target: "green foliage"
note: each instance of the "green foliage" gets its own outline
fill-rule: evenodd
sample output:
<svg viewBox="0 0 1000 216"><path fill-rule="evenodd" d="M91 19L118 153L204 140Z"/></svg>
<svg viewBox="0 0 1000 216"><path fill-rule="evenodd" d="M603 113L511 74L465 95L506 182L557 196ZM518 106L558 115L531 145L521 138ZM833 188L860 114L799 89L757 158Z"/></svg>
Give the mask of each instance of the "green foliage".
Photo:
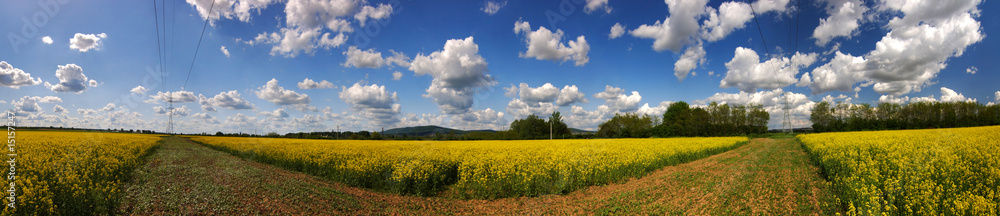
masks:
<svg viewBox="0 0 1000 216"><path fill-rule="evenodd" d="M598 137L613 138L645 138L651 136L654 124L654 118L647 115L638 116L640 115L633 113L626 113L623 115L617 114L611 119L599 125L599 129L597 133Z"/></svg>
<svg viewBox="0 0 1000 216"><path fill-rule="evenodd" d="M851 104L841 103L834 105L823 100L814 106L810 119L813 123L812 127L815 132L848 131L883 130L941 128L964 127L995 125L1000 124L1000 105L983 105L976 102L920 102L903 105L888 103L880 103L876 107L866 104Z"/></svg>
<svg viewBox="0 0 1000 216"><path fill-rule="evenodd" d="M769 119L769 114L760 104L739 105L731 106L727 104L720 105L715 102L710 103L706 108L696 107L692 109L686 102L680 101L670 105L667 110L663 115L663 122L652 129L652 135L663 137L688 136L722 136L756 134L765 133L767 129L767 123Z"/></svg>

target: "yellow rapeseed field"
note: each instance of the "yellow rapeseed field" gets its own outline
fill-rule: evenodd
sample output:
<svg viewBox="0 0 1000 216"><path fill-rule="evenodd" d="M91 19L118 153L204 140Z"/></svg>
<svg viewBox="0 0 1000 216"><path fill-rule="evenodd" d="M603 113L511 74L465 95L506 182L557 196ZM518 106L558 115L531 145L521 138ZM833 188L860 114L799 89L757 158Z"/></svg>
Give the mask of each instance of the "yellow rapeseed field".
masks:
<svg viewBox="0 0 1000 216"><path fill-rule="evenodd" d="M644 174L656 169L704 157L734 148L749 141L744 137L593 140L532 140L510 141L396 141L320 140L192 136L192 140L239 156L314 174L356 186L421 195L432 195L451 185L460 197L490 198L565 193L582 187L616 181Z"/></svg>
<svg viewBox="0 0 1000 216"><path fill-rule="evenodd" d="M830 133L799 135L799 140L824 169L833 186L839 193L841 202L851 215L997 215L1000 193L1000 126L968 128Z"/></svg>
<svg viewBox="0 0 1000 216"><path fill-rule="evenodd" d="M16 165L16 190L17 194L13 209L8 206L11 200L4 198L4 207L3 215L71 215L92 214L96 212L112 212L119 197L119 190L123 180L127 179L130 172L142 164L141 157L149 152L161 138L155 135L112 133L71 132L16 131L15 137ZM10 181L4 171L4 188L7 189Z"/></svg>

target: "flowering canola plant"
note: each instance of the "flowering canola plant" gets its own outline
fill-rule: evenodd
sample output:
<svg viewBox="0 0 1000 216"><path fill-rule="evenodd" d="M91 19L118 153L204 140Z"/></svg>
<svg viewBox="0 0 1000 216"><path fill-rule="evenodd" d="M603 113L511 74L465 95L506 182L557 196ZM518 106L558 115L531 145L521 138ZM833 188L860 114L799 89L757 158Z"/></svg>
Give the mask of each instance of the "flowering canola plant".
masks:
<svg viewBox="0 0 1000 216"><path fill-rule="evenodd" d="M143 163L141 159L162 139L157 135L114 133L74 132L16 131L15 148L17 154L15 158L16 176L14 180L17 195L14 200L14 209L9 206L11 200L4 198L4 209L2 215L69 215L92 214L96 212L112 213L120 197L120 189L122 182L128 179L132 171ZM10 185L11 180L5 177L4 186Z"/></svg>
<svg viewBox="0 0 1000 216"><path fill-rule="evenodd" d="M192 136L192 140L235 155L281 166L336 180L350 185L418 195L433 195L450 186L462 197L493 198L564 193L588 186L608 183L645 174L656 169L701 158L735 148L747 142L746 137L639 139L547 140L489 141L377 141L355 140L309 140L301 139Z"/></svg>
<svg viewBox="0 0 1000 216"><path fill-rule="evenodd" d="M853 132L806 134L796 136L823 169L840 197L842 203L851 215L997 215L1000 196L1000 126L985 127L891 131Z"/></svg>

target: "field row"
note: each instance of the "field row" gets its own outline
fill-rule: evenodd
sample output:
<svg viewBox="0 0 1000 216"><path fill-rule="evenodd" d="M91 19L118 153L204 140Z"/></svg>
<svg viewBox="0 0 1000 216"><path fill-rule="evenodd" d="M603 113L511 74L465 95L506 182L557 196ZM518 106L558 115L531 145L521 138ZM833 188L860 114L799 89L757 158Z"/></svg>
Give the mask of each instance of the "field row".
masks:
<svg viewBox="0 0 1000 216"><path fill-rule="evenodd" d="M15 184L16 200L3 199L4 209L2 215L85 215L97 212L110 212L116 207L119 200L121 183L129 178L131 172L142 163L141 158L159 143L160 136L155 135L111 133L17 131L14 148L17 155L14 163L16 174ZM3 185L8 186L12 182L5 176Z"/></svg>
<svg viewBox="0 0 1000 216"><path fill-rule="evenodd" d="M987 127L892 131L827 133L801 135L797 137L823 169L835 188L839 192L841 201L850 214L873 215L883 214L898 215L997 215L1000 199L1000 126Z"/></svg>
<svg viewBox="0 0 1000 216"><path fill-rule="evenodd" d="M202 144L243 157L321 176L351 185L388 191L420 195L435 195L450 186L458 197L493 198L564 193L588 186L608 183L642 175L662 167L682 163L726 151L748 142L746 137L706 138L584 140L462 141L443 142L437 141L342 141L194 136L190 138Z"/></svg>

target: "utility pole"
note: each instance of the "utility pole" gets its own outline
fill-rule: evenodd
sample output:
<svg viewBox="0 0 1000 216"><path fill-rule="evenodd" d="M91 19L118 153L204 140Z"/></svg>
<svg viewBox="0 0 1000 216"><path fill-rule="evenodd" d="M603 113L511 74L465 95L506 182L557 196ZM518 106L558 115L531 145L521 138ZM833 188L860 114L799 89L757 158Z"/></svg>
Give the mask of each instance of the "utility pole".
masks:
<svg viewBox="0 0 1000 216"><path fill-rule="evenodd" d="M553 123L554 123L552 119L552 117L550 117L550 140L554 139L553 138Z"/></svg>

